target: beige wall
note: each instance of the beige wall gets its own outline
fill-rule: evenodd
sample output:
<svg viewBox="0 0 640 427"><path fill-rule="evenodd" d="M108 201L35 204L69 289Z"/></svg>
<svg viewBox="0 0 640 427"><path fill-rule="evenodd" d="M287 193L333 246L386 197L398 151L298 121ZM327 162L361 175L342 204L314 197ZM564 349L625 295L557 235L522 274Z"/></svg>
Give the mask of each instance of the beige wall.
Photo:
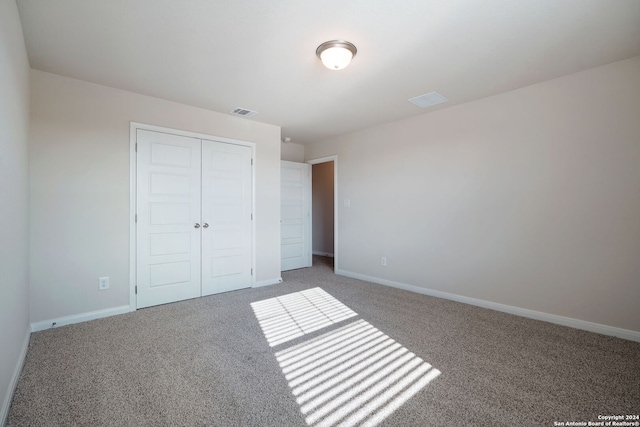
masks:
<svg viewBox="0 0 640 427"><path fill-rule="evenodd" d="M334 255L334 161L312 165L312 234L313 232L312 247L313 253Z"/></svg>
<svg viewBox="0 0 640 427"><path fill-rule="evenodd" d="M337 153L340 163L339 263L342 270L434 290L640 332L638 305L640 298L640 56L492 97L349 134L304 147L307 160ZM388 267L379 265L382 256L388 257ZM345 208L342 199L351 198L351 208Z"/></svg>
<svg viewBox="0 0 640 427"><path fill-rule="evenodd" d="M0 425L4 425L14 385L18 375L29 334L28 289L28 243L29 239L28 222L28 131L29 109L29 66L21 26L15 0L0 0L0 343Z"/></svg>
<svg viewBox="0 0 640 427"><path fill-rule="evenodd" d="M129 175L130 147L129 134L131 121L248 141L256 142L256 281L277 280L280 276L279 218L280 214L280 128L244 119L37 71L32 71L31 126L31 321L35 322L125 305L129 305ZM98 291L98 277L110 276L111 288L107 291Z"/></svg>
<svg viewBox="0 0 640 427"><path fill-rule="evenodd" d="M289 142L287 143L281 142L281 160L287 161L298 162L304 162L304 145Z"/></svg>

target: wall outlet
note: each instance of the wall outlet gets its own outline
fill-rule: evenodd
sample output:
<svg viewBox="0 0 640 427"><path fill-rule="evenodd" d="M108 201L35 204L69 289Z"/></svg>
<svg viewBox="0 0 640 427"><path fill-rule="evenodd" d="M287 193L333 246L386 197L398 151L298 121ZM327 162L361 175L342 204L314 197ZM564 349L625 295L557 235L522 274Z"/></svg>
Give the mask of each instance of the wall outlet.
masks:
<svg viewBox="0 0 640 427"><path fill-rule="evenodd" d="M383 266L387 266L387 259L386 257L382 257L381 260L381 265Z"/></svg>
<svg viewBox="0 0 640 427"><path fill-rule="evenodd" d="M99 290L104 290L109 289L110 286L109 281L109 277L103 277L99 278Z"/></svg>
<svg viewBox="0 0 640 427"><path fill-rule="evenodd" d="M348 207L347 208L351 206L351 204L350 199L344 199L344 207Z"/></svg>

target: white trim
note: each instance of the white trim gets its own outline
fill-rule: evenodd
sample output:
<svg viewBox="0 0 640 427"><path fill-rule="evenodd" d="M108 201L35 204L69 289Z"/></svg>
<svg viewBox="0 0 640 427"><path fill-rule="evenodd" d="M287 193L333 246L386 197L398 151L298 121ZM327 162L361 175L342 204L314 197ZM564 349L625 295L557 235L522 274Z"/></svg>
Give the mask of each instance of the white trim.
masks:
<svg viewBox="0 0 640 427"><path fill-rule="evenodd" d="M30 339L31 332L28 327L23 342L13 374L9 383L9 386L6 392L4 400L0 409L0 425L4 426L6 424L12 399L25 362Z"/></svg>
<svg viewBox="0 0 640 427"><path fill-rule="evenodd" d="M334 257L334 254L330 253L316 251L312 251L313 255L323 256L328 257Z"/></svg>
<svg viewBox="0 0 640 427"><path fill-rule="evenodd" d="M106 309L83 313L37 322L31 323L31 331L36 332L56 327L74 324L121 314L128 313L136 309L131 309L130 305L124 305L122 306L114 307Z"/></svg>
<svg viewBox="0 0 640 427"><path fill-rule="evenodd" d="M152 125L135 122L130 122L131 128L158 132L181 136L189 137L199 139L203 139L238 145L242 145L251 147L255 147L255 143L253 142L234 139L222 137L200 133L183 130Z"/></svg>
<svg viewBox="0 0 640 427"><path fill-rule="evenodd" d="M303 163L307 167L306 186L306 193L308 200L306 204L307 214L307 218L308 218L306 226L307 230L306 231L308 238L307 264L307 267L312 267L313 263L312 251L313 245L313 228L312 224L313 219L312 206L312 165L307 164Z"/></svg>
<svg viewBox="0 0 640 427"><path fill-rule="evenodd" d="M137 262L136 226L135 217L137 210L137 155L136 151L137 135L137 131L139 124L131 122L130 127L130 204L129 227L129 253L130 251L129 272L130 287L129 298L129 306L131 311L136 310L137 306L135 288L137 281L136 270Z"/></svg>
<svg viewBox="0 0 640 427"><path fill-rule="evenodd" d="M136 179L137 173L136 150L137 130L139 129L201 139L250 147L251 151L252 165L251 169L252 175L252 268L253 272L252 279L252 287L256 282L257 271L256 262L256 186L256 144L253 142L233 139L182 130L163 127L135 122L130 122L130 188L129 249L130 253L129 260L129 277L130 281L129 304L130 311L135 311L137 308L135 288L137 282L136 273L137 260L136 257L136 228L135 217L137 209L136 203L137 199L137 190Z"/></svg>
<svg viewBox="0 0 640 427"><path fill-rule="evenodd" d="M272 285L277 284L283 283L283 279L281 277L277 277L279 278L264 280L260 281L253 284L253 288L255 288Z"/></svg>
<svg viewBox="0 0 640 427"><path fill-rule="evenodd" d="M605 335L613 336L633 341L640 342L640 332L600 324L572 318L541 312L463 296L402 283L389 280L343 270L335 269L336 274L405 290L434 297L446 299L477 306L520 316L597 333Z"/></svg>
<svg viewBox="0 0 640 427"><path fill-rule="evenodd" d="M256 145L252 143L251 147L252 151L251 153L252 165L251 169L252 179L252 202L251 211L252 219L251 223L252 243L251 253L252 265L252 275L251 282L253 287L256 283L257 271L257 266L256 237L257 229L256 225L257 221L256 208L256 174L257 168Z"/></svg>
<svg viewBox="0 0 640 427"><path fill-rule="evenodd" d="M337 155L330 155L332 156L321 157L323 158L318 158L306 161L306 163L313 165L316 164L329 162L338 160L337 159Z"/></svg>
<svg viewBox="0 0 640 427"><path fill-rule="evenodd" d="M338 206L339 208L338 200L339 202L338 193L338 155L333 155L309 160L305 163L312 165L316 164L329 162L334 161L334 271L337 272L339 268L339 258L338 231L339 227L338 218Z"/></svg>

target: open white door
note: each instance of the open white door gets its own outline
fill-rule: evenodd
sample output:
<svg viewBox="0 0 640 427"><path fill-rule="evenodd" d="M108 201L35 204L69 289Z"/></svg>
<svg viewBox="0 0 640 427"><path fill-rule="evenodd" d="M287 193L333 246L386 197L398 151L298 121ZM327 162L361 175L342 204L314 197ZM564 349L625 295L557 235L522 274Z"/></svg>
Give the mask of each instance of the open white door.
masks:
<svg viewBox="0 0 640 427"><path fill-rule="evenodd" d="M252 152L250 147L212 141L202 140L202 219L203 223L202 236L202 296L250 287L252 283Z"/></svg>
<svg viewBox="0 0 640 427"><path fill-rule="evenodd" d="M137 307L141 308L201 296L200 280L201 259L200 252L200 219L201 145L199 139L137 129L137 261Z"/></svg>
<svg viewBox="0 0 640 427"><path fill-rule="evenodd" d="M311 241L311 165L304 163L281 161L281 271L307 267L312 266Z"/></svg>

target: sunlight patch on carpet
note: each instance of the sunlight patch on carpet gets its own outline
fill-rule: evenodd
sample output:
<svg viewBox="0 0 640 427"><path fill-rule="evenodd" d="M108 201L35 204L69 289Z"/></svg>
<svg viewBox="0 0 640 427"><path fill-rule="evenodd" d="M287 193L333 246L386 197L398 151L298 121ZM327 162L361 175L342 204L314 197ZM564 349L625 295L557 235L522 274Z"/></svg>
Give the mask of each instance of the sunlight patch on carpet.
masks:
<svg viewBox="0 0 640 427"><path fill-rule="evenodd" d="M321 335L275 353L278 362L304 417L307 424L314 427L331 427L376 426L442 373L364 320L360 319ZM343 320L357 315L319 287L304 292L313 291L303 297L300 292L252 304L259 321L277 317L278 322L267 322L263 329L271 347L338 322L326 316L320 316L303 301L309 297L315 298L320 295L327 304L343 314ZM305 327L289 328L287 322L297 324L300 318ZM290 321L283 313L289 314Z"/></svg>
<svg viewBox="0 0 640 427"><path fill-rule="evenodd" d="M269 344L272 347L358 315L319 287L252 303L251 305Z"/></svg>

